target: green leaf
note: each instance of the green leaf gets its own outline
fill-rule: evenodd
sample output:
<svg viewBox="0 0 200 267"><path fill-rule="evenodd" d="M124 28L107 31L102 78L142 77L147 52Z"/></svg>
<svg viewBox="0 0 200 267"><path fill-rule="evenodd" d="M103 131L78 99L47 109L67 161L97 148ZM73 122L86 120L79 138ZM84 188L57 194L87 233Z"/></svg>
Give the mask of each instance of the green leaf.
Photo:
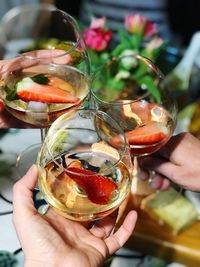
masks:
<svg viewBox="0 0 200 267"><path fill-rule="evenodd" d="M92 71L96 71L97 67L97 66L101 65L101 62L100 53L97 52L91 49L88 49L88 52L91 63L91 67Z"/></svg>
<svg viewBox="0 0 200 267"><path fill-rule="evenodd" d="M147 65L142 62L137 62L139 63L136 68L134 72L132 69L132 73L130 77L131 79L136 81L146 75L147 71L148 71L147 66Z"/></svg>
<svg viewBox="0 0 200 267"><path fill-rule="evenodd" d="M115 101L113 100L118 99L119 96L124 87L125 82L121 80L117 80L116 78L109 77L111 78L109 78L105 80L106 82L104 88L103 94L103 98L102 99L101 88L101 82L99 85L97 79L94 86L95 90L95 93L97 97L105 101Z"/></svg>
<svg viewBox="0 0 200 267"><path fill-rule="evenodd" d="M116 79L117 78L110 78L107 82L107 86L112 90L120 92L124 87L125 84L124 81Z"/></svg>
<svg viewBox="0 0 200 267"><path fill-rule="evenodd" d="M100 55L100 59L102 63L107 62L109 60L110 56L108 52L102 52Z"/></svg>
<svg viewBox="0 0 200 267"><path fill-rule="evenodd" d="M31 79L35 82L39 84L41 84L45 85L49 83L49 79L46 75L42 74L37 74L39 75L32 76Z"/></svg>
<svg viewBox="0 0 200 267"><path fill-rule="evenodd" d="M150 59L148 56L149 54L146 49L147 48L143 48L142 50L141 48L140 54L141 56L146 57Z"/></svg>
<svg viewBox="0 0 200 267"><path fill-rule="evenodd" d="M159 55L162 49L163 50L165 48L166 44L166 42L163 42L162 44L151 51L146 50L146 48L142 51L142 55L145 56L150 59L154 62L155 62Z"/></svg>
<svg viewBox="0 0 200 267"><path fill-rule="evenodd" d="M121 43L125 44L125 46L129 47L130 45L130 34L127 32L123 30L119 30L118 33L119 38Z"/></svg>
<svg viewBox="0 0 200 267"><path fill-rule="evenodd" d="M8 101L12 101L17 100L19 99L16 93L17 91L16 87L14 90L12 90L8 88L9 92L6 97L7 102Z"/></svg>
<svg viewBox="0 0 200 267"><path fill-rule="evenodd" d="M141 43L142 39L142 35L140 34L135 34L136 35L132 35L130 38L131 46L132 49L139 50L140 48Z"/></svg>
<svg viewBox="0 0 200 267"><path fill-rule="evenodd" d="M147 90L151 93L153 97L155 97L157 103L160 103L161 99L160 92L158 88L155 84L154 79L153 81L152 77L145 75L147 76L142 77L137 81L140 86L143 87L145 86Z"/></svg>
<svg viewBox="0 0 200 267"><path fill-rule="evenodd" d="M124 50L128 49L127 45L123 43L120 43L120 44L116 46L116 48L112 51L111 55L115 57L115 56L119 56Z"/></svg>

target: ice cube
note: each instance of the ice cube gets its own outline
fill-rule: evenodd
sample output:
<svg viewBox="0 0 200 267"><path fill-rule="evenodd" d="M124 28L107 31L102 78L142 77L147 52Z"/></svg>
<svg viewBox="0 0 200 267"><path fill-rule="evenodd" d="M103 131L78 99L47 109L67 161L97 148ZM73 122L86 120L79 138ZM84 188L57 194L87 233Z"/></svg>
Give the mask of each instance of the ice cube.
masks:
<svg viewBox="0 0 200 267"><path fill-rule="evenodd" d="M46 112L47 114L48 110L48 106L47 104L42 102L30 101L27 106L27 109L30 111L38 113L42 113Z"/></svg>

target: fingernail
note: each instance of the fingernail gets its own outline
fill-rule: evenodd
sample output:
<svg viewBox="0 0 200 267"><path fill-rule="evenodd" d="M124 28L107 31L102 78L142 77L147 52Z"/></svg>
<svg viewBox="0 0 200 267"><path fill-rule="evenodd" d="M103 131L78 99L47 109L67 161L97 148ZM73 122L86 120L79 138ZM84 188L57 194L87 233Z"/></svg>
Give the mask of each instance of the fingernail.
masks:
<svg viewBox="0 0 200 267"><path fill-rule="evenodd" d="M26 174L27 175L28 175L33 172L37 172L37 167L34 163L28 170Z"/></svg>

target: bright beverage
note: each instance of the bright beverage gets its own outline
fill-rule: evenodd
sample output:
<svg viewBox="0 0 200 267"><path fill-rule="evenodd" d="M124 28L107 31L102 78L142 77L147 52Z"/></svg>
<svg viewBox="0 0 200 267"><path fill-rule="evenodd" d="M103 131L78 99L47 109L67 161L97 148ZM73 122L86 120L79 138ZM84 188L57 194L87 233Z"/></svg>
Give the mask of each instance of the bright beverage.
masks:
<svg viewBox="0 0 200 267"><path fill-rule="evenodd" d="M5 100L7 110L14 116L20 120L38 126L47 126L51 125L53 121L65 112L78 107L81 105L88 93L89 88L88 83L88 78L80 71L72 66L64 65L38 65L25 70L22 72L15 72L9 75L5 82L1 87L1 98Z"/></svg>
<svg viewBox="0 0 200 267"><path fill-rule="evenodd" d="M118 160L111 154L100 151L96 151L92 149L82 149L69 154L65 153L61 154L46 164L45 168L40 168L39 186L47 201L58 213L67 218L79 221L83 221L99 219L109 214L121 204L128 194L130 190L131 179L129 171L126 165L122 161Z"/></svg>
<svg viewBox="0 0 200 267"><path fill-rule="evenodd" d="M124 108L124 115L130 117L134 120L134 127L130 130L126 131L126 136L131 149L131 153L136 156L142 156L150 154L155 152L161 148L169 139L173 133L174 125L174 121L167 110L157 104L153 103L149 103L146 101L142 100L133 103L129 106L125 105Z"/></svg>
<svg viewBox="0 0 200 267"><path fill-rule="evenodd" d="M112 105L109 109L105 109L110 115L114 114L116 120L120 121L121 127L125 130L125 134L130 147L131 154L134 156L142 156L150 154L155 152L159 149L168 141L172 134L174 127L174 121L167 110L166 110L161 106L157 104L148 102L144 100L140 100L132 103L127 103L127 101L121 101L119 105ZM115 146L119 145L119 142L115 136L112 141Z"/></svg>
<svg viewBox="0 0 200 267"><path fill-rule="evenodd" d="M18 53L28 53L28 52L46 49L50 50L51 49L55 49L62 50L64 56L64 54L69 52L71 60L70 59L70 64L74 66L77 66L83 61L86 54L81 46L77 45L77 43L72 42L68 41L64 41L54 38L43 38L41 39L34 40L30 39L21 39L20 41L16 41L8 42L8 46L17 47L19 48Z"/></svg>

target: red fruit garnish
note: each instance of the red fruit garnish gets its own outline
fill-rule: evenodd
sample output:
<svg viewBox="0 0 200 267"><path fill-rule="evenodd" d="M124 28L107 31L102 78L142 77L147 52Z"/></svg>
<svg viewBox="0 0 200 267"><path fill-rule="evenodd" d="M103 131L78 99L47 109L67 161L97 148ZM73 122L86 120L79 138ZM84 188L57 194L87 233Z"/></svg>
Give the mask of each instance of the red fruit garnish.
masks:
<svg viewBox="0 0 200 267"><path fill-rule="evenodd" d="M111 180L104 176L98 174L90 170L83 169L72 167L68 167L66 171L67 175L77 183L79 187L85 191L89 199L94 203L98 204L103 205L107 204L112 197L115 189L116 190L118 188L116 184Z"/></svg>
<svg viewBox="0 0 200 267"><path fill-rule="evenodd" d="M22 100L26 102L32 101L50 103L70 103L75 104L79 102L81 100L78 98L73 96L69 93L68 92L61 89L60 88L49 85L44 85L34 82L30 84L25 88L22 88L18 89L16 93L18 97Z"/></svg>
<svg viewBox="0 0 200 267"><path fill-rule="evenodd" d="M130 145L152 145L163 141L167 139L168 135L168 132L166 127L162 126L157 122L152 122L140 127L128 132L126 132L126 136Z"/></svg>

